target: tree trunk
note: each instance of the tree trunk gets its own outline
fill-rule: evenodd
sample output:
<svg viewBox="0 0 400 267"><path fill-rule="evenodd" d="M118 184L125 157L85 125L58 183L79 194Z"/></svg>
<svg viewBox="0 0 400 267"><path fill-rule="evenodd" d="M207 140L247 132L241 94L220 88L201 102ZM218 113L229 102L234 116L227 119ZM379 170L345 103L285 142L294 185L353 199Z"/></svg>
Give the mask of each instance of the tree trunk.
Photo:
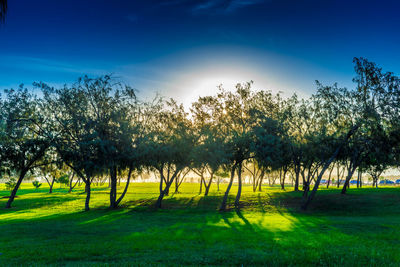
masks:
<svg viewBox="0 0 400 267"><path fill-rule="evenodd" d="M212 182L213 178L213 172L209 175L211 176L209 182L207 186L205 183L205 194L203 195L208 196L210 187L211 187Z"/></svg>
<svg viewBox="0 0 400 267"><path fill-rule="evenodd" d="M177 177L175 180L175 193L174 191L175 194L179 193L179 184L180 186L179 182L179 178Z"/></svg>
<svg viewBox="0 0 400 267"><path fill-rule="evenodd" d="M160 180L159 189L160 195L163 190L163 182L164 180L162 172L160 170Z"/></svg>
<svg viewBox="0 0 400 267"><path fill-rule="evenodd" d="M53 175L52 178L52 182L50 183L49 190L50 195L51 194L53 189L53 186L55 181L55 177Z"/></svg>
<svg viewBox="0 0 400 267"><path fill-rule="evenodd" d="M337 164L337 188L341 187L340 186L340 182L341 178L340 175L341 177L339 162Z"/></svg>
<svg viewBox="0 0 400 267"><path fill-rule="evenodd" d="M296 172L295 174L295 178L294 191L299 191L299 172Z"/></svg>
<svg viewBox="0 0 400 267"><path fill-rule="evenodd" d="M372 175L375 186L375 188L378 188L378 184L379 176L373 176Z"/></svg>
<svg viewBox="0 0 400 267"><path fill-rule="evenodd" d="M169 196L169 193L170 185L173 185L168 182L166 182L166 185L169 184L168 188L167 186L165 191L164 194L165 196Z"/></svg>
<svg viewBox="0 0 400 267"><path fill-rule="evenodd" d="M170 182L167 182L165 186L165 188L160 194L156 202L155 206L156 208L160 208L162 207L161 203L162 204L163 197L166 196L168 191L171 184Z"/></svg>
<svg viewBox="0 0 400 267"><path fill-rule="evenodd" d="M173 177L169 178L170 173L168 170L168 180L166 180L165 185L165 187L161 192L156 202L155 207L156 208L161 208L162 206L162 201L164 197L164 196L168 196L168 194L170 187L174 181L174 180L178 174L179 172L177 169L172 176Z"/></svg>
<svg viewBox="0 0 400 267"><path fill-rule="evenodd" d="M201 175L200 180L200 185L199 194L203 193L202 192L203 182L204 178L203 175Z"/></svg>
<svg viewBox="0 0 400 267"><path fill-rule="evenodd" d="M286 168L284 171L283 169L283 176L279 179L281 179L281 189L284 190L285 190L285 181L287 170Z"/></svg>
<svg viewBox="0 0 400 267"><path fill-rule="evenodd" d="M299 191L299 183L300 169L299 167L295 167L295 180L294 191Z"/></svg>
<svg viewBox="0 0 400 267"><path fill-rule="evenodd" d="M91 188L90 181L89 178L87 182L86 180L85 186L85 190L87 195L86 194L85 207L85 211L89 211L90 210L89 205L91 193Z"/></svg>
<svg viewBox="0 0 400 267"><path fill-rule="evenodd" d="M313 189L311 193L308 197L306 201L302 206L302 209L306 210L308 206L314 198L323 175L326 170L335 159L339 153L343 146L349 139L353 134L359 127L359 125L355 125L350 129L342 143L339 146L335 151L331 157L326 161L316 181Z"/></svg>
<svg viewBox="0 0 400 267"><path fill-rule="evenodd" d="M116 208L116 203L117 185L117 169L115 166L110 169L110 187L111 185L110 192L110 208Z"/></svg>
<svg viewBox="0 0 400 267"><path fill-rule="evenodd" d="M179 193L179 189L185 178L188 173L189 173L190 169L185 173L179 172L179 175L176 176L175 181L175 193Z"/></svg>
<svg viewBox="0 0 400 267"><path fill-rule="evenodd" d="M232 165L231 174L231 175L229 183L225 193L219 210L221 211L225 211L226 209L227 201L229 193L230 190L232 185L236 168L236 163L233 167Z"/></svg>
<svg viewBox="0 0 400 267"><path fill-rule="evenodd" d="M258 191L261 192L262 192L262 184L264 177L264 172L263 172L259 179L258 186Z"/></svg>
<svg viewBox="0 0 400 267"><path fill-rule="evenodd" d="M334 164L329 173L329 175L327 183L327 187L326 188L328 189L331 182L331 175L333 171L334 167Z"/></svg>
<svg viewBox="0 0 400 267"><path fill-rule="evenodd" d="M25 169L21 171L20 175L16 184L12 191L8 200L6 204L5 208L11 208L11 205L21 184L23 179L25 176L28 170L26 169Z"/></svg>
<svg viewBox="0 0 400 267"><path fill-rule="evenodd" d="M123 192L116 202L115 205L115 207L119 207L118 206L124 197L128 189L130 182L132 170L132 168L130 168L129 171L127 181Z"/></svg>
<svg viewBox="0 0 400 267"><path fill-rule="evenodd" d="M357 163L355 162L350 162L348 169L348 174L346 178L345 183L342 189L341 194L346 194L346 190L348 189L350 185L349 182L353 175L357 167Z"/></svg>
<svg viewBox="0 0 400 267"><path fill-rule="evenodd" d="M241 198L242 185L242 181L241 177L242 171L242 164L241 162L238 166L238 190L235 201L235 206L238 210L240 208L239 206L240 196Z"/></svg>
<svg viewBox="0 0 400 267"><path fill-rule="evenodd" d="M68 193L71 193L72 191L73 190L80 180L79 176L78 179L72 187L72 185L74 176L76 175L74 173L71 177L69 187L69 189Z"/></svg>

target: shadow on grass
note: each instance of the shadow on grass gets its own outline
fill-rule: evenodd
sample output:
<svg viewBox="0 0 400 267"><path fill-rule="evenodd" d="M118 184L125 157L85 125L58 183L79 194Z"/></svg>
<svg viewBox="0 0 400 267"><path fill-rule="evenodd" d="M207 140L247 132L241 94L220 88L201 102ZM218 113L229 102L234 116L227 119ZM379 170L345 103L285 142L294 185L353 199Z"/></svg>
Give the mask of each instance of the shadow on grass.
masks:
<svg viewBox="0 0 400 267"><path fill-rule="evenodd" d="M74 201L78 198L73 195L58 195L53 193L53 195L47 194L49 195L40 194L40 192L37 196L30 198L18 198L14 199L11 209L5 209L4 207L8 199L3 199L0 203L0 215L4 213L10 213L18 211L22 211L32 209L38 209L42 207L47 207L49 208L64 204L67 202Z"/></svg>
<svg viewBox="0 0 400 267"><path fill-rule="evenodd" d="M360 265L370 265L370 259L374 260L375 265L385 265L394 260L381 249L377 255L371 253L371 235L362 231L374 232L371 227L366 228L367 224L377 226L380 222L374 218L354 226L368 210L371 216L377 209L369 209L373 203L398 203L399 193L392 191L387 192L394 195L388 199L377 191L364 194L350 191L348 196L339 196L336 191L328 191L318 195L309 211L301 212L297 209L301 199L301 192L265 192L243 195L240 211L217 212L222 196L218 195L204 196L181 194L168 197L163 201L163 209L154 211L153 206L156 198L134 200L123 202L123 208L109 211L106 206L86 212L75 212L68 214L50 214L45 217L16 221L10 221L0 226L0 251L4 253L0 258L0 264L5 263L18 265L25 264L63 264L68 265L105 264L111 261L115 264L146 265L152 264L167 265L246 265L344 265L356 262ZM77 195L63 196L63 201L55 195L48 198L19 199L20 205L25 209L42 207L48 205L67 205L69 201L75 200ZM358 213L353 208L362 202L366 207ZM354 242L358 242L355 251L360 254L349 253L349 248L354 247ZM342 211L336 213L337 219L331 213L337 209L333 206L342 207ZM384 244L392 242L386 235L380 242ZM234 196L230 196L229 203L232 207ZM50 247L58 253L48 253ZM36 244L33 251L31 243ZM383 212L390 212L386 207ZM343 209L342 205L351 207Z"/></svg>

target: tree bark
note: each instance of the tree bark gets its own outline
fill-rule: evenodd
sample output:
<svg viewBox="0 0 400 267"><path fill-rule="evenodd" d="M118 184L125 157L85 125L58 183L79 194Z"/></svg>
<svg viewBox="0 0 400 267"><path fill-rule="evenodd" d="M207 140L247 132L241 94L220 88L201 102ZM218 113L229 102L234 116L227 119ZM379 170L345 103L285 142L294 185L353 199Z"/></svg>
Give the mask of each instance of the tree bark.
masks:
<svg viewBox="0 0 400 267"><path fill-rule="evenodd" d="M296 160L294 164L294 171L296 178L294 182L294 191L299 191L300 174L300 161L298 160Z"/></svg>
<svg viewBox="0 0 400 267"><path fill-rule="evenodd" d="M205 183L205 194L203 195L208 196L210 187L211 187L212 182L213 178L213 174L215 173L211 172L210 177L210 179L207 186Z"/></svg>
<svg viewBox="0 0 400 267"><path fill-rule="evenodd" d="M132 168L130 168L129 171L127 181L123 192L116 202L115 205L115 207L119 207L118 206L124 197L128 189L130 182L132 172Z"/></svg>
<svg viewBox="0 0 400 267"><path fill-rule="evenodd" d="M90 201L91 191L90 179L88 179L85 184L86 197L85 204L85 211L89 211L90 210L89 205Z"/></svg>
<svg viewBox="0 0 400 267"><path fill-rule="evenodd" d="M184 172L179 172L175 179L175 193L179 193L179 189L185 178L188 173L189 173L190 169L187 170L189 171L182 173Z"/></svg>
<svg viewBox="0 0 400 267"><path fill-rule="evenodd" d="M327 183L327 187L326 188L328 189L331 182L331 175L333 171L334 167L334 163L333 166L330 171L329 174L329 175Z"/></svg>
<svg viewBox="0 0 400 267"><path fill-rule="evenodd" d="M238 174L238 190L235 201L235 206L238 210L240 208L239 203L241 195L242 187L242 181L241 177L242 171L242 164L241 162L238 166L238 170L237 168Z"/></svg>
<svg viewBox="0 0 400 267"><path fill-rule="evenodd" d="M344 185L341 191L341 194L346 194L347 188L349 188L349 182L353 175L357 167L355 164L353 166L352 163L348 170L348 174L345 181Z"/></svg>
<svg viewBox="0 0 400 267"><path fill-rule="evenodd" d="M200 185L199 194L203 193L202 192L203 182L204 178L203 175L201 175L200 180Z"/></svg>
<svg viewBox="0 0 400 267"><path fill-rule="evenodd" d="M160 172L160 180L159 189L160 195L163 190L163 183L164 179L162 171L158 171Z"/></svg>
<svg viewBox="0 0 400 267"><path fill-rule="evenodd" d="M166 196L167 196L169 191L170 187L174 181L174 180L178 174L179 172L179 170L176 170L170 179L169 176L168 179L165 184L165 187L161 192L156 202L155 207L157 209L162 207L162 201L165 195ZM170 171L168 171L168 175L170 174Z"/></svg>
<svg viewBox="0 0 400 267"><path fill-rule="evenodd" d="M175 192L173 193L178 194L179 192L179 185L180 185L179 181L179 177L178 176L175 180Z"/></svg>
<svg viewBox="0 0 400 267"><path fill-rule="evenodd" d="M20 174L17 182L11 193L9 198L6 204L5 208L11 208L11 205L21 184L23 179L25 176L28 170L29 169L23 169Z"/></svg>
<svg viewBox="0 0 400 267"><path fill-rule="evenodd" d="M285 190L285 181L287 170L288 169L284 169L283 172L283 176L280 177L281 187L282 190Z"/></svg>
<svg viewBox="0 0 400 267"><path fill-rule="evenodd" d="M230 190L232 185L236 168L236 163L233 167L232 165L231 174L231 175L229 183L225 193L219 210L221 211L225 211L226 209L227 201L229 193Z"/></svg>
<svg viewBox="0 0 400 267"><path fill-rule="evenodd" d="M264 169L259 179L258 186L258 191L261 192L262 192L262 184L264 177L264 173L265 175L264 171Z"/></svg>
<svg viewBox="0 0 400 267"><path fill-rule="evenodd" d="M74 175L72 175L70 180L69 189L68 193L71 193L74 188L75 188L78 183L79 183L80 179L78 176L78 178L74 185L72 185L73 183L73 179L75 175L75 173L72 174Z"/></svg>
<svg viewBox="0 0 400 267"><path fill-rule="evenodd" d="M52 178L52 182L50 183L49 190L50 195L51 194L53 189L53 186L55 181L55 177L53 175Z"/></svg>
<svg viewBox="0 0 400 267"><path fill-rule="evenodd" d="M116 208L116 203L117 185L117 169L115 166L110 169L110 207L111 208Z"/></svg>

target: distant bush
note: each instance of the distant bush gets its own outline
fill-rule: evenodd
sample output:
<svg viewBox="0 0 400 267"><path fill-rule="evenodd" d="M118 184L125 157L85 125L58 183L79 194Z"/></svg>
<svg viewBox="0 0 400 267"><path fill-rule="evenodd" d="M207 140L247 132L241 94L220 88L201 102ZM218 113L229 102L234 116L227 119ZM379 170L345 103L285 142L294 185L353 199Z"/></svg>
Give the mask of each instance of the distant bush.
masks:
<svg viewBox="0 0 400 267"><path fill-rule="evenodd" d="M67 174L60 176L57 180L58 183L60 183L60 187L62 185L68 185L69 183L69 178Z"/></svg>
<svg viewBox="0 0 400 267"><path fill-rule="evenodd" d="M32 183L35 188L36 189L37 189L43 184L36 180L32 182Z"/></svg>

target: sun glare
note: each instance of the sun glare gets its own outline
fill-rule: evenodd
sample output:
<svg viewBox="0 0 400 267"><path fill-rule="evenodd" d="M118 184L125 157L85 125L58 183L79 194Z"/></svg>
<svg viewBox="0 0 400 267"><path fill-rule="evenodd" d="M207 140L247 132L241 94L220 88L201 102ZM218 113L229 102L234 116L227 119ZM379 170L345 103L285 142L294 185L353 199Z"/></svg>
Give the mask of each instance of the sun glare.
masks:
<svg viewBox="0 0 400 267"><path fill-rule="evenodd" d="M169 94L175 96L179 101L183 103L185 107L190 107L191 103L197 100L199 96L215 95L218 90L218 86L220 85L227 90L234 90L236 85L239 83L243 83L251 81L255 81L253 86L255 90L268 90L275 87L272 86L273 82L269 82L268 76L260 74L252 67L242 67L232 66L227 64L226 66L211 66L213 65L199 67L195 69L185 71L170 79L177 81L176 82L173 87L169 88Z"/></svg>

